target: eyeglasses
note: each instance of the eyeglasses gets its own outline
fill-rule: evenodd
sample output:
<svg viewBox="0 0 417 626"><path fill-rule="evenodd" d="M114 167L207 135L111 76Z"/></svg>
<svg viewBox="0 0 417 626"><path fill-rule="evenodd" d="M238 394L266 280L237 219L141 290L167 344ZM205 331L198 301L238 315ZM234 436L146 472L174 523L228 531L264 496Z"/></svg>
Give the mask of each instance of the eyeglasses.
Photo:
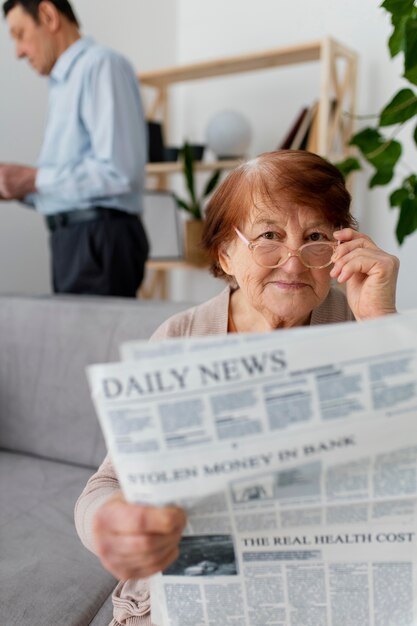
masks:
<svg viewBox="0 0 417 626"><path fill-rule="evenodd" d="M280 242L269 240L264 240L257 243L250 241L234 226L236 234L252 253L253 259L257 265L266 268L274 268L279 267L285 263L290 257L297 256L306 268L313 269L321 269L327 267L332 263L331 259L338 242L310 242L303 245L297 250L292 250Z"/></svg>

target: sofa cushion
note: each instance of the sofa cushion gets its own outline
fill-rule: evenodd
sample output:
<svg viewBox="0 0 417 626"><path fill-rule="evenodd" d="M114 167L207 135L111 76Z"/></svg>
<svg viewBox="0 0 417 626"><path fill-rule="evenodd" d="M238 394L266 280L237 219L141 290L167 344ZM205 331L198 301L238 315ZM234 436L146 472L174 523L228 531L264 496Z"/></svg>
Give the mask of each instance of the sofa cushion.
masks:
<svg viewBox="0 0 417 626"><path fill-rule="evenodd" d="M90 624L115 587L116 580L103 569L97 558L87 551L80 542L75 530L73 519L74 503L90 475L90 470L13 453L1 452L0 457L0 576L1 604L4 608L1 623L18 625L29 624L47 626L86 626ZM109 608L104 619L110 622L112 614Z"/></svg>
<svg viewBox="0 0 417 626"><path fill-rule="evenodd" d="M88 626L109 626L110 623L113 617L113 608L112 595L109 595L105 602L100 608L99 612L95 616L93 620Z"/></svg>
<svg viewBox="0 0 417 626"><path fill-rule="evenodd" d="M85 370L87 364L119 360L118 349L121 342L130 339L147 339L161 322L171 315L187 307L187 304L97 297L52 296L46 298L4 297L0 299L0 448L22 452L96 468L105 456L105 445L90 397Z"/></svg>

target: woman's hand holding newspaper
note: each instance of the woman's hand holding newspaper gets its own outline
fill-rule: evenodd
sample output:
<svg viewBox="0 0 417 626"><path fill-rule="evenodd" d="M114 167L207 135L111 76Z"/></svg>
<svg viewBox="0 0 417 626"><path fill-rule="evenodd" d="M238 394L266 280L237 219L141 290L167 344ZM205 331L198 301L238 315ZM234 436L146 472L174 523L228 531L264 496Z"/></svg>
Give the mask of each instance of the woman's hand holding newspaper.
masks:
<svg viewBox="0 0 417 626"><path fill-rule="evenodd" d="M182 509L172 506L159 508L151 506L128 503L120 491L108 500L97 511L94 518L93 530L95 549L104 567L120 580L146 578L164 569L178 557L178 545L183 530L186 524L186 515Z"/></svg>

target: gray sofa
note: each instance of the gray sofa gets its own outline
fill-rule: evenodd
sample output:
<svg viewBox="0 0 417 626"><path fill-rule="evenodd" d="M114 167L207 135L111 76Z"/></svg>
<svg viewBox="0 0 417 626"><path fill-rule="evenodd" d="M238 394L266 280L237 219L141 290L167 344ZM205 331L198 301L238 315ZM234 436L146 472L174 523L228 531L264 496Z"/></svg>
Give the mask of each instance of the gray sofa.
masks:
<svg viewBox="0 0 417 626"><path fill-rule="evenodd" d="M73 519L74 504L84 485L105 455L105 447L90 397L85 372L85 364L118 360L118 344L127 339L148 338L155 328L171 314L185 308L186 304L101 298L67 297L26 298L0 296L0 624L10 626L108 626L112 616L110 596L116 581L101 566L97 559L84 548L76 535Z"/></svg>

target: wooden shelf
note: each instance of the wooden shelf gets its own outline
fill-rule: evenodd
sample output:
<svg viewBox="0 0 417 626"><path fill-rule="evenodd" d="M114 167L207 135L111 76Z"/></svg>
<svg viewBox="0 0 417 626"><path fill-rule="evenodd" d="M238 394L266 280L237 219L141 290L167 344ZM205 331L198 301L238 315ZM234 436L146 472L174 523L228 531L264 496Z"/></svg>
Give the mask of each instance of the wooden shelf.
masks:
<svg viewBox="0 0 417 626"><path fill-rule="evenodd" d="M140 73L139 78L142 84L158 88L162 88L175 83L208 78L231 74L272 68L284 65L316 61L320 59L322 52L323 40L313 42L278 48L221 59L212 60L148 72ZM344 56L354 57L355 53L339 43L332 40L337 53Z"/></svg>
<svg viewBox="0 0 417 626"><path fill-rule="evenodd" d="M205 172L217 170L231 170L238 166L243 161L239 160L221 160L219 161L203 161L195 163L195 169L198 171ZM181 161L175 162L148 163L146 167L146 173L150 175L173 174L171 173L181 172L183 167Z"/></svg>
<svg viewBox="0 0 417 626"><path fill-rule="evenodd" d="M357 53L330 37L326 37L321 40L223 58L216 59L140 73L138 77L142 85L153 89L157 93L147 111L147 117L151 120L162 119L165 132L169 138L168 92L171 86L176 83L219 77L233 74L263 70L271 70L282 66L319 61L321 71L320 82L317 90L318 94L317 133L316 146L311 149L324 157L334 153L338 140L344 147L347 140L352 134L353 121L355 113ZM150 164L149 172L163 176L176 171L176 164ZM200 164L201 171L208 171L217 167L217 164ZM342 157L347 156L348 150L345 146ZM337 104L334 110L331 105L335 100ZM222 169L226 169L225 162Z"/></svg>
<svg viewBox="0 0 417 626"><path fill-rule="evenodd" d="M167 272L177 269L191 271L208 271L208 266L204 265L196 265L188 263L185 259L159 260L155 260L149 259L146 263L146 271L151 269L152 275L141 287L139 291L139 296L144 299L158 298L165 301L168 297L168 277Z"/></svg>
<svg viewBox="0 0 417 626"><path fill-rule="evenodd" d="M189 263L184 259L169 259L163 260L149 259L146 263L146 268L155 270L176 269L187 269L198 270L207 269L208 265L197 265Z"/></svg>

